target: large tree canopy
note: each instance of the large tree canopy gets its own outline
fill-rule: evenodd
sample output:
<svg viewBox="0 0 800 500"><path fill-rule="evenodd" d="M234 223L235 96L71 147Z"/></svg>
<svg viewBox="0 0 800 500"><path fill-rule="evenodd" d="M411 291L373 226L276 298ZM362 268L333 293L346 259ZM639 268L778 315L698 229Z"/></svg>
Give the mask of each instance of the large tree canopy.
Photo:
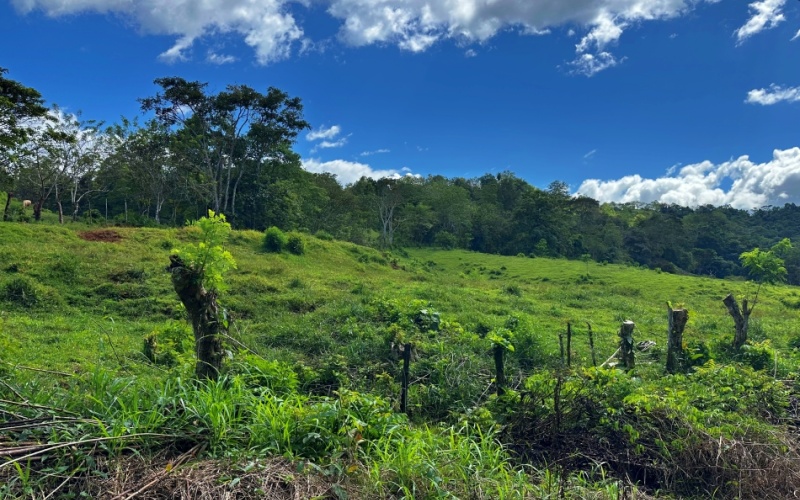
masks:
<svg viewBox="0 0 800 500"><path fill-rule="evenodd" d="M46 115L48 110L44 105L44 101L40 93L34 89L25 86L18 82L4 77L7 69L0 67L0 189L11 189L11 177L8 171L9 157L14 147L27 139L30 124L30 120Z"/></svg>
<svg viewBox="0 0 800 500"><path fill-rule="evenodd" d="M256 171L276 156L281 156L302 129L309 128L309 124L302 118L302 105L299 98L293 98L281 90L270 87L265 95L245 85L229 85L226 90L215 94L207 93L207 84L195 81L190 82L178 77L169 77L154 80L163 90L154 96L140 100L143 111L153 111L160 122L172 128L175 134L174 151L188 159L182 164L191 169L206 201L215 212L224 212L232 219L236 213L236 196L242 177L249 171Z"/></svg>

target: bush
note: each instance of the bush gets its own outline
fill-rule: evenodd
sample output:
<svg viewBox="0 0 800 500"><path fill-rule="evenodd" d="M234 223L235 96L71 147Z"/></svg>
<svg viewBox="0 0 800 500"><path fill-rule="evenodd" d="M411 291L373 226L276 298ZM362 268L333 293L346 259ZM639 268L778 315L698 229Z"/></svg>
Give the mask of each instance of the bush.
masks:
<svg viewBox="0 0 800 500"><path fill-rule="evenodd" d="M335 239L333 235L330 233L324 230L320 230L315 233L315 237L316 237L321 240L327 241L331 241Z"/></svg>
<svg viewBox="0 0 800 500"><path fill-rule="evenodd" d="M194 351L194 340L191 328L183 322L171 320L156 328L143 338L143 354L154 364L169 366L173 366L184 363L191 363Z"/></svg>
<svg viewBox="0 0 800 500"><path fill-rule="evenodd" d="M458 245L458 241L457 237L453 234L447 231L443 231L436 234L434 241L435 246L445 249L455 249Z"/></svg>
<svg viewBox="0 0 800 500"><path fill-rule="evenodd" d="M266 230L263 244L263 249L268 252L275 253L280 253L287 244L287 238L284 232L274 226L272 226Z"/></svg>
<svg viewBox="0 0 800 500"><path fill-rule="evenodd" d="M29 307L33 307L39 304L42 298L40 291L36 284L27 278L19 276L13 279L3 286L2 291L0 291L0 299L20 306Z"/></svg>
<svg viewBox="0 0 800 500"><path fill-rule="evenodd" d="M305 244L303 239L300 235L294 234L289 235L286 243L286 247L289 252L296 255L300 255L304 254L305 250Z"/></svg>

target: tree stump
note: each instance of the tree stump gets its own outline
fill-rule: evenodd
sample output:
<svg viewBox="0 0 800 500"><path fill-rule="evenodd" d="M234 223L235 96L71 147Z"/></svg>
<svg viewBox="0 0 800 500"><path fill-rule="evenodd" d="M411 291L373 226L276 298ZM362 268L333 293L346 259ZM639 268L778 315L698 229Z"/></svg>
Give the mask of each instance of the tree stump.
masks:
<svg viewBox="0 0 800 500"><path fill-rule="evenodd" d="M668 305L668 322L669 326L668 331L666 371L672 374L685 371L685 354L683 350L683 334L688 318L688 311L685 309L673 309Z"/></svg>
<svg viewBox="0 0 800 500"><path fill-rule="evenodd" d="M742 310L732 293L722 299L735 324L735 334L733 344L733 348L737 350L743 346L747 340L750 313L751 315L753 307L748 308L748 299L742 299Z"/></svg>
<svg viewBox="0 0 800 500"><path fill-rule="evenodd" d="M173 286L188 314L192 327L195 339L195 351L197 359L195 369L196 376L200 379L207 379L214 380L218 377L224 355L220 335L225 332L225 327L219 319L219 309L215 292L206 290L202 285L203 274L185 264L179 256L173 254L170 258L171 263L167 270L171 273Z"/></svg>
<svg viewBox="0 0 800 500"><path fill-rule="evenodd" d="M633 333L635 326L634 322L627 320L622 323L619 333L620 338L619 351L620 361L625 370L629 371L634 369L635 365L634 348Z"/></svg>

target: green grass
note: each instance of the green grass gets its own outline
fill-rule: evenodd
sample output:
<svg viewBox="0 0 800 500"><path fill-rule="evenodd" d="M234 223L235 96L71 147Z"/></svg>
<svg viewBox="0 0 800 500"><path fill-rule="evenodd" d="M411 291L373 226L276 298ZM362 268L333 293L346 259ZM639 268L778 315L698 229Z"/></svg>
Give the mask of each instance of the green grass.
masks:
<svg viewBox="0 0 800 500"><path fill-rule="evenodd" d="M616 498L620 486L601 465L575 473L533 469L513 462L507 450L498 444L498 423L510 410L491 397L494 366L486 331L513 323L515 352L508 354L507 371L512 388L523 388L528 375L560 369L559 334L573 324L573 364L582 368L591 365L586 323L592 324L599 363L617 350L619 324L626 319L636 322L635 340L654 340L658 347L638 356L637 376L656 384L663 378L667 301L689 308L690 319L683 338L688 346L705 345L721 364L733 359L724 347L733 339L733 324L721 302L725 295L754 292L747 283L668 274L628 266L588 264L578 261L488 255L462 251L412 249L391 253L303 234L304 254L264 253L262 232L234 231L227 246L239 265L227 278L229 289L219 300L234 318L233 338L253 352L247 368L232 368L224 384L199 387L187 383L192 351L172 356L170 365L153 365L142 352L145 335L163 331L168 321L183 321L183 312L165 269L171 249L197 239L196 229L114 229L123 237L119 243L85 241L77 234L90 226L0 223L0 375L30 402L92 416L97 423L69 431L88 437L160 432L206 443L208 456L216 458L276 455L307 460L326 468L323 475L366 497L555 498L565 486L573 497ZM751 324L751 339L759 344L741 360L784 378L793 377L800 364L795 348L800 342L800 293L792 286L764 287ZM400 362L396 345L409 341L415 344L409 400L410 420L385 420L397 410ZM24 302L2 292L23 282L34 302ZM355 431L365 437L371 425L395 426L361 442L352 443ZM77 375L73 377L29 371L25 367ZM20 468L14 485L32 481ZM153 453L161 444L156 442L140 448ZM492 414L480 419L482 408L489 408ZM379 410L362 416L364 406ZM673 397L686 408L693 402ZM0 386L7 399L15 394Z"/></svg>

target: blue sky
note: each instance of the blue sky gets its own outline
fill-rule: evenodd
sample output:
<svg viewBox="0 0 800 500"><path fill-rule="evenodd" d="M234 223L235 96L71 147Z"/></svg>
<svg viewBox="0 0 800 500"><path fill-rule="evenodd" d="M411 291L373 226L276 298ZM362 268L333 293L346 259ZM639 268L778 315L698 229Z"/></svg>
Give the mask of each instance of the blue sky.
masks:
<svg viewBox="0 0 800 500"><path fill-rule="evenodd" d="M306 117L315 129L301 135L296 145L308 170L335 172L344 183L365 175L439 175L472 177L509 170L542 188L554 180L565 180L572 189L604 201L663 201L688 205L727 204L743 208L800 201L800 1L775 0L461 0L0 0L0 66L10 69L8 76L39 90L50 103L109 123L139 114L137 98L154 94L153 78L175 75L207 82L213 91L233 82L264 90L273 85L303 99Z"/></svg>

